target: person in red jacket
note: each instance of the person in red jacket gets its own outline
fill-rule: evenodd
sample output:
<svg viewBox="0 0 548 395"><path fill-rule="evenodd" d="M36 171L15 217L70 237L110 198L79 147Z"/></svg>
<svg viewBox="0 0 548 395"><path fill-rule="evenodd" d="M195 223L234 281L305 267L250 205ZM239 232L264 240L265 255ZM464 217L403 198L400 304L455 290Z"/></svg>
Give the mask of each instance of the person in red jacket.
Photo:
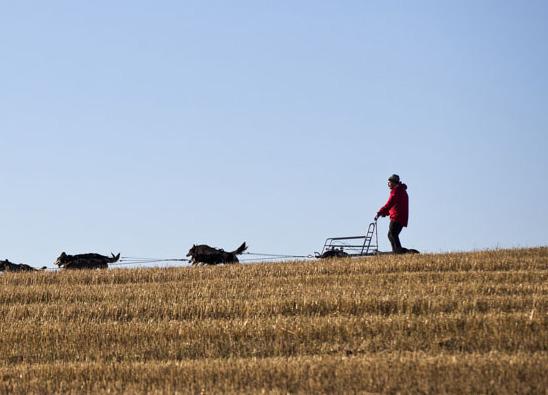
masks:
<svg viewBox="0 0 548 395"><path fill-rule="evenodd" d="M390 219L388 237L392 247L392 251L397 254L406 253L407 249L403 248L399 239L399 235L403 228L408 226L408 202L407 185L401 182L399 176L394 174L388 178L388 186L391 190L388 201L384 206L380 208L375 217L375 221L380 217L384 217L389 215Z"/></svg>

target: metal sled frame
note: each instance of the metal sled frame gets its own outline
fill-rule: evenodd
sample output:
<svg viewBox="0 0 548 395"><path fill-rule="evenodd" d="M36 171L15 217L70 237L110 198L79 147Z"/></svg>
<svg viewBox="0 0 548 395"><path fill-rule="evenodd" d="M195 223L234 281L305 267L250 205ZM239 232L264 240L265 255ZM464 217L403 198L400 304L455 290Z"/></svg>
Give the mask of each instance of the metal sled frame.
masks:
<svg viewBox="0 0 548 395"><path fill-rule="evenodd" d="M376 221L369 224L368 229L365 235L357 236L348 236L327 238L324 244L321 254L323 254L327 251L338 250L345 252L350 256L361 256L378 255L378 244L377 223Z"/></svg>

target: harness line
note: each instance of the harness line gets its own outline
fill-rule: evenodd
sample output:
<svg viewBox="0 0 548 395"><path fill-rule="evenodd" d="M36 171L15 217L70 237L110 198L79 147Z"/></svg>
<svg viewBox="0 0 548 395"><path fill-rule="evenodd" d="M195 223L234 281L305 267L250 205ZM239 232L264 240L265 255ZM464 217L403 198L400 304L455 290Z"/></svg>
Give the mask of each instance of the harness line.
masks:
<svg viewBox="0 0 548 395"><path fill-rule="evenodd" d="M181 258L169 258L165 259L151 258L124 257L122 257L119 262L109 264L114 266L119 265L144 264L146 263L167 262L189 262L189 259Z"/></svg>

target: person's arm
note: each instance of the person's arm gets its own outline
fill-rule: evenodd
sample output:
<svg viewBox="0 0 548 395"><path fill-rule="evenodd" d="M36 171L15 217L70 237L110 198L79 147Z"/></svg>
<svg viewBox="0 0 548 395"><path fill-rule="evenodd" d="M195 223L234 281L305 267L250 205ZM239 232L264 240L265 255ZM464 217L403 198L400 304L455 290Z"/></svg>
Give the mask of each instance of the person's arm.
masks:
<svg viewBox="0 0 548 395"><path fill-rule="evenodd" d="M395 192L393 189L390 194L389 198L385 205L379 209L375 218L376 219L379 217L384 217L388 215L389 213L390 208L394 207L395 201Z"/></svg>

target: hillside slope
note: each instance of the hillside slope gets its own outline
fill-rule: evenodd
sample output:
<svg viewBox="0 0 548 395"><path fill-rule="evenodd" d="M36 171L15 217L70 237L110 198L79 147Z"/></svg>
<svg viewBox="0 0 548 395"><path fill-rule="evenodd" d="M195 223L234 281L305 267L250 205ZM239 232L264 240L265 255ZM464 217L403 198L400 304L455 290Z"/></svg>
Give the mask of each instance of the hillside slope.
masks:
<svg viewBox="0 0 548 395"><path fill-rule="evenodd" d="M326 261L188 268L22 273L0 275L0 393L78 393L101 392L127 393L222 392L245 393L353 392L412 393L543 393L548 387L548 333L547 329L548 285L548 247L539 248L428 255L386 256Z"/></svg>

